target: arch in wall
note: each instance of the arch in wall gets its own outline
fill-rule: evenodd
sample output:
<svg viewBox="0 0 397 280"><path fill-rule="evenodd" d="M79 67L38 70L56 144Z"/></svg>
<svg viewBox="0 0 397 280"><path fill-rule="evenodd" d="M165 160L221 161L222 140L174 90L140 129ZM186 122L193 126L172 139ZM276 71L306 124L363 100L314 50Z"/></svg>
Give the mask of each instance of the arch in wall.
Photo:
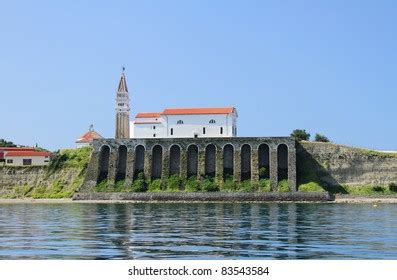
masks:
<svg viewBox="0 0 397 280"><path fill-rule="evenodd" d="M134 163L135 161L134 168L134 179L138 178L138 176L141 172L143 175L144 170L145 160L145 150L144 146L140 145L138 145L135 149L135 156Z"/></svg>
<svg viewBox="0 0 397 280"><path fill-rule="evenodd" d="M117 167L116 172L117 170L116 177L116 182L122 180L124 180L126 176L127 155L127 147L124 145L120 145L118 149L118 154Z"/></svg>
<svg viewBox="0 0 397 280"><path fill-rule="evenodd" d="M181 153L181 149L179 145L172 145L170 149L169 171L169 174L172 175L180 175L180 171Z"/></svg>
<svg viewBox="0 0 397 280"><path fill-rule="evenodd" d="M110 147L106 145L105 145L101 147L99 155L99 169L97 181L99 183L107 179L108 175L109 165L110 151Z"/></svg>
<svg viewBox="0 0 397 280"><path fill-rule="evenodd" d="M261 144L258 148L258 162L259 178L262 179L266 179L270 178L270 163L269 165L270 159L269 146L266 144Z"/></svg>
<svg viewBox="0 0 397 280"><path fill-rule="evenodd" d="M241 148L241 179L242 181L251 179L251 146L248 144L244 144Z"/></svg>
<svg viewBox="0 0 397 280"><path fill-rule="evenodd" d="M216 169L216 149L215 145L211 144L210 144L206 146L205 155L205 175L211 177L215 177Z"/></svg>
<svg viewBox="0 0 397 280"><path fill-rule="evenodd" d="M277 148L278 171L278 181L284 180L288 179L288 149L287 145L283 144L279 144Z"/></svg>
<svg viewBox="0 0 397 280"><path fill-rule="evenodd" d="M198 174L198 146L196 145L191 145L188 147L187 154L187 177L189 178L193 176L197 176Z"/></svg>
<svg viewBox="0 0 397 280"><path fill-rule="evenodd" d="M163 149L162 146L158 145L155 145L152 150L152 166L151 171L152 179L160 179L162 174L163 153Z"/></svg>
<svg viewBox="0 0 397 280"><path fill-rule="evenodd" d="M234 173L234 149L233 145L229 144L228 144L224 146L223 151L223 178L226 179L229 177L233 177Z"/></svg>

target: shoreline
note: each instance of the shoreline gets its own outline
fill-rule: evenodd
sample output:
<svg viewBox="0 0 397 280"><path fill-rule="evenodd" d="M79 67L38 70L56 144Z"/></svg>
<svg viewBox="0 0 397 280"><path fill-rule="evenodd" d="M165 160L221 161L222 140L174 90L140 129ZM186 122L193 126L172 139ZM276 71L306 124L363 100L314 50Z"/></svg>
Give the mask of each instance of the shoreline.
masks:
<svg viewBox="0 0 397 280"><path fill-rule="evenodd" d="M52 199L44 199L22 198L9 199L5 198L0 198L0 205L7 204L94 204L98 203L107 204L153 203L317 203L340 204L393 204L397 203L397 197L381 197L359 196L336 196L335 201L231 201L233 202L227 201L149 201L115 200L73 200L72 198Z"/></svg>

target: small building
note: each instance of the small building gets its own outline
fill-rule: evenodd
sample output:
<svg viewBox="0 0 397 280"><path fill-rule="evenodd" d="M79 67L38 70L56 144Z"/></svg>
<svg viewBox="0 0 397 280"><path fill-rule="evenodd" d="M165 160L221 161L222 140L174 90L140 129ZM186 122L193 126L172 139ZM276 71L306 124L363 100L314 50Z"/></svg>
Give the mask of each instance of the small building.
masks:
<svg viewBox="0 0 397 280"><path fill-rule="evenodd" d="M196 138L233 137L237 137L237 110L233 107L228 107L224 108L190 108L166 109L160 113L138 113L134 121L131 121L131 126L130 138Z"/></svg>
<svg viewBox="0 0 397 280"><path fill-rule="evenodd" d="M14 147L12 148L0 148L0 161L2 161L5 166L41 166L48 165L50 161L51 153L44 151L39 151L35 148L25 147Z"/></svg>
<svg viewBox="0 0 397 280"><path fill-rule="evenodd" d="M92 124L89 128L88 132L87 132L81 136L81 137L76 140L76 147L79 148L86 147L91 145L94 139L101 139L103 138L100 134L95 131L93 126Z"/></svg>

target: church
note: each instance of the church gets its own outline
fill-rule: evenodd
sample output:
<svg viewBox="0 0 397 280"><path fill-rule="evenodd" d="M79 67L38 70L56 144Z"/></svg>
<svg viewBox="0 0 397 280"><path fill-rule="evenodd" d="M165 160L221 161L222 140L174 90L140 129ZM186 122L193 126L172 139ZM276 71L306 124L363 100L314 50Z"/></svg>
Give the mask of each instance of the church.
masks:
<svg viewBox="0 0 397 280"><path fill-rule="evenodd" d="M136 139L151 138L208 138L237 137L237 120L238 116L237 111L234 107L212 108L180 108L166 109L161 112L139 113L135 115L135 120L130 120L130 99L125 74L123 69L118 86L116 98L116 125L115 138L132 138Z"/></svg>

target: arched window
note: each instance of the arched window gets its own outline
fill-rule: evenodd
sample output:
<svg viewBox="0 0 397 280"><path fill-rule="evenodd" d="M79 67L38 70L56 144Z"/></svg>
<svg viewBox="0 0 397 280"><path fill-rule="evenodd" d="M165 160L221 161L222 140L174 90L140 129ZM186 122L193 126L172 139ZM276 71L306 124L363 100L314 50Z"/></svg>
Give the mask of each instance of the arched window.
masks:
<svg viewBox="0 0 397 280"><path fill-rule="evenodd" d="M183 120L179 120L178 119L177 124L183 124L184 123Z"/></svg>
<svg viewBox="0 0 397 280"><path fill-rule="evenodd" d="M215 124L217 122L213 119L208 122L211 124Z"/></svg>

